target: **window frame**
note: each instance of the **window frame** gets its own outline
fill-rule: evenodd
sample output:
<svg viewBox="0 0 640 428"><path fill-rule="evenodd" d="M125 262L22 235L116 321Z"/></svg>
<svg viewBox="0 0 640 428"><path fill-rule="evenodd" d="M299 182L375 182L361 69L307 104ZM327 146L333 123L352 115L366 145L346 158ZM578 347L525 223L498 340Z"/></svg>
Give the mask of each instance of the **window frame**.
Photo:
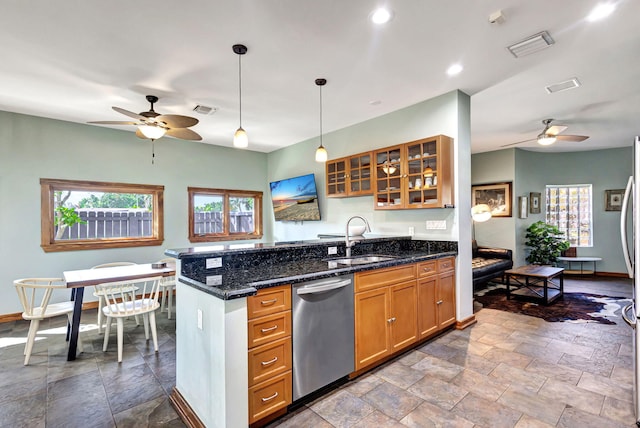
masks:
<svg viewBox="0 0 640 428"><path fill-rule="evenodd" d="M105 182L40 178L41 190L41 246L45 252L52 252L134 247L151 246L157 246L162 245L164 238L164 224L163 201L164 185L152 185ZM54 191L70 191L90 191L110 193L126 193L149 194L153 196L152 237L128 237L89 239L55 240L55 222Z"/></svg>
<svg viewBox="0 0 640 428"><path fill-rule="evenodd" d="M551 202L549 196L550 189L557 189L564 188L569 192L573 189L587 188L589 191L589 212L577 211L580 213L588 214L589 234L589 245L580 245L580 227L578 227L578 239L576 243L571 243L571 247L582 248L590 248L594 247L594 229L593 208L594 204L593 195L593 184L586 184L563 184L559 185L555 184L545 186L545 222L556 226L561 230L566 230L566 239L571 242L570 235L570 229L561 225L557 222L551 222L549 218L550 214L549 208ZM567 215L567 223L569 222L568 213ZM568 210L571 207L567 206Z"/></svg>
<svg viewBox="0 0 640 428"><path fill-rule="evenodd" d="M187 187L188 199L188 238L190 242L210 242L238 240L261 239L263 236L262 207L263 191L239 190L219 189L196 187ZM195 234L194 231L195 221L194 214L194 195L223 196L223 232L219 233ZM254 231L250 233L242 233L236 232L232 234L229 230L230 221L229 200L231 197L250 198L254 198L254 204L253 210L254 220Z"/></svg>

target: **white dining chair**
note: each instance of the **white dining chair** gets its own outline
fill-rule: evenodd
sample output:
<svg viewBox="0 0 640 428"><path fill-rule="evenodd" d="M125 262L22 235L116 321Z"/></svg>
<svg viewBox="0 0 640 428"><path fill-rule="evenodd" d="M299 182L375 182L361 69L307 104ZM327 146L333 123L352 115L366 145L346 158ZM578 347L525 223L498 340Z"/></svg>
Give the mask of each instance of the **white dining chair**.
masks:
<svg viewBox="0 0 640 428"><path fill-rule="evenodd" d="M41 320L63 315L67 315L69 323L71 326L74 307L74 301L66 301L59 303L49 303L54 290L61 289L67 290L64 280L60 278L25 278L15 280L14 284L24 311L22 314L23 319L31 321L30 322L27 340L24 351L25 358L24 365L28 365L38 329ZM82 353L82 343L79 335L77 344L78 350Z"/></svg>
<svg viewBox="0 0 640 428"><path fill-rule="evenodd" d="M103 351L107 351L112 320L115 318L117 322L118 362L122 362L124 327L124 318L134 315L142 315L145 329L145 338L149 340L149 328L150 326L155 351L158 351L156 324L155 317L155 312L160 306L158 301L160 288L161 276L101 284L95 286L105 299L105 304L102 309L103 314L107 317L103 346ZM130 292L128 290L134 286L141 292L141 296L136 298L132 301L127 299Z"/></svg>
<svg viewBox="0 0 640 428"><path fill-rule="evenodd" d="M173 296L175 288L175 275L163 277L162 278L160 285L162 291L161 304L160 312L164 312L165 306L167 309L168 315L168 319L171 319L173 304ZM166 263L168 267L170 265L175 265L175 258L165 258L158 261L157 263Z"/></svg>
<svg viewBox="0 0 640 428"><path fill-rule="evenodd" d="M99 293L97 287L94 287L94 291L93 295L98 298L98 313L97 317L98 333L102 332L103 319L103 315L102 308L104 305L105 300L103 296ZM124 266L136 265L136 263L130 262L111 262L97 265L92 267L91 269L96 269L113 267ZM131 300L135 300L135 293L137 292L137 288L133 287L128 290L127 298ZM136 324L139 325L139 321L136 315Z"/></svg>

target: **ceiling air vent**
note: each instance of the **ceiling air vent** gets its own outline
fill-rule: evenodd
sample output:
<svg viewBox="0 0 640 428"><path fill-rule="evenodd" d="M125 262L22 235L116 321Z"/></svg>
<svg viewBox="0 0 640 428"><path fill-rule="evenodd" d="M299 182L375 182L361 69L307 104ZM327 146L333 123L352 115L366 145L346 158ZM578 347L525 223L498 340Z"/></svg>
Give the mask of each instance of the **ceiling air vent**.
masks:
<svg viewBox="0 0 640 428"><path fill-rule="evenodd" d="M577 78L573 78L566 81L560 82L544 87L548 94L550 94L567 90L576 88L582 85Z"/></svg>
<svg viewBox="0 0 640 428"><path fill-rule="evenodd" d="M203 105L196 105L193 109L193 111L197 112L197 113L205 115L209 115L214 113L218 110L217 109L216 107L211 107Z"/></svg>
<svg viewBox="0 0 640 428"><path fill-rule="evenodd" d="M526 39L507 47L513 56L517 58L537 52L550 46L555 43L547 31L544 31L527 38Z"/></svg>

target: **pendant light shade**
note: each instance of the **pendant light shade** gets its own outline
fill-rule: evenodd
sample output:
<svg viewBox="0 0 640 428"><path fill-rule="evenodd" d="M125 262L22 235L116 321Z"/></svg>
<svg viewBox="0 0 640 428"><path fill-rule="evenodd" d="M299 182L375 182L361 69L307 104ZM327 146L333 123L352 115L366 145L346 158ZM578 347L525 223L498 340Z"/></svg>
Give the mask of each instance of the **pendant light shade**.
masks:
<svg viewBox="0 0 640 428"><path fill-rule="evenodd" d="M319 98L320 102L320 106L319 110L320 114L320 144L316 151L315 156L315 160L318 162L326 162L328 158L328 154L322 143L322 137L323 139L322 130L322 87L327 83L326 79L319 78L315 80L315 84L319 87L320 96Z"/></svg>
<svg viewBox="0 0 640 428"><path fill-rule="evenodd" d="M236 131L234 135L233 142L234 147L240 148L244 148L248 147L248 137L246 131L242 127L242 80L241 63L241 59L242 55L246 54L247 48L245 45L237 44L233 46L233 51L238 55L239 65L238 69L239 71L239 127Z"/></svg>

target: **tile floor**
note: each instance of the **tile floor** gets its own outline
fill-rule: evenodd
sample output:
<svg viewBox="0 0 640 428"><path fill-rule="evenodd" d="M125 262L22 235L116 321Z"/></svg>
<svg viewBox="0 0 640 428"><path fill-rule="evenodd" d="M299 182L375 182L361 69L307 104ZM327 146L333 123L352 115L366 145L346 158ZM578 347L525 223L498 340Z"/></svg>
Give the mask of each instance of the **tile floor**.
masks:
<svg viewBox="0 0 640 428"><path fill-rule="evenodd" d="M483 308L476 313L478 323L463 331L451 331L346 384L273 423L270 427L539 427L635 427L632 409L632 330L619 319L612 325L589 323L548 323L540 319ZM123 364L117 364L115 334L106 353L102 353L102 337L95 328L95 309L83 314L84 351L75 362L66 362L65 324L63 318L54 319L42 328L28 367L22 366L24 341L29 324L22 321L0 324L0 427L107 427L184 426L168 401L168 395L175 384L175 321L157 316L160 352L156 354L145 340L142 326L136 327L133 320L127 322ZM632 292L629 280L601 279L597 280L566 280L566 290L629 297Z"/></svg>

